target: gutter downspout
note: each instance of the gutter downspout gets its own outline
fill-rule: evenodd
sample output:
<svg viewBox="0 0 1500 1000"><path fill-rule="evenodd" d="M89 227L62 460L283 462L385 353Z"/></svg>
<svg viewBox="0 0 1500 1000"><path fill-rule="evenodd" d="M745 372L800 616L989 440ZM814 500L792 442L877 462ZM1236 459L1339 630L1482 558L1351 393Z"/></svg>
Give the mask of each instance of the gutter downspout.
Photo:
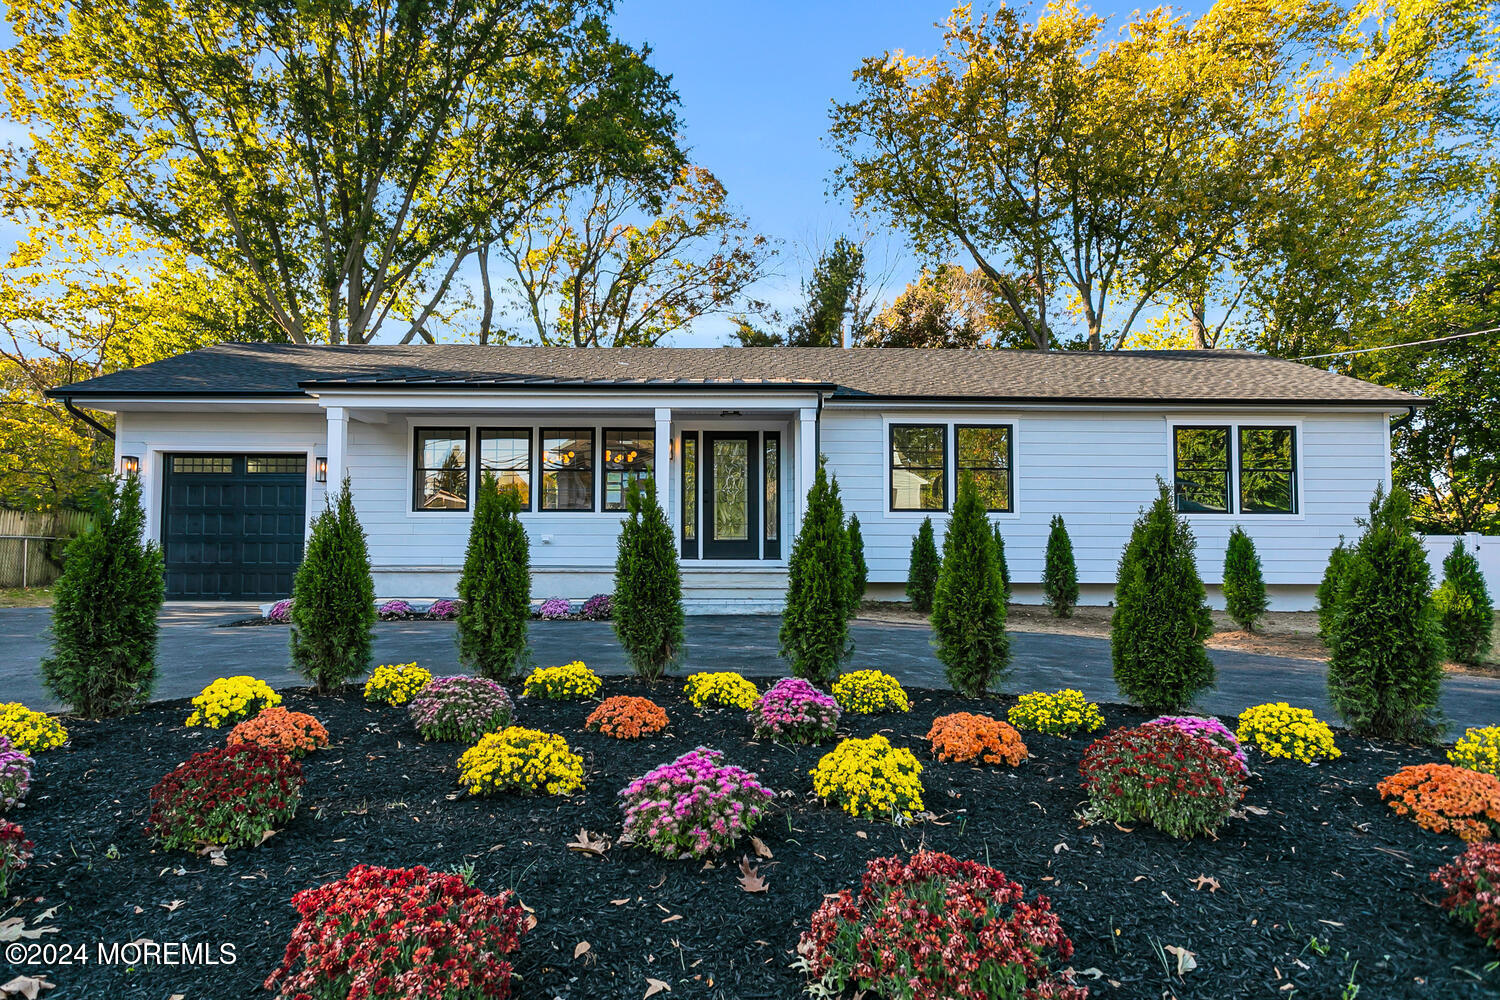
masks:
<svg viewBox="0 0 1500 1000"><path fill-rule="evenodd" d="M1414 406L1409 406L1408 411L1406 415L1395 420L1390 425L1390 430L1395 431L1407 427L1413 420L1417 414L1417 408Z"/></svg>
<svg viewBox="0 0 1500 1000"><path fill-rule="evenodd" d="M74 404L72 397L65 396L61 397L66 410L71 414L84 422L97 432L101 437L111 442L112 446L115 442L115 434L113 430L103 425Z"/></svg>

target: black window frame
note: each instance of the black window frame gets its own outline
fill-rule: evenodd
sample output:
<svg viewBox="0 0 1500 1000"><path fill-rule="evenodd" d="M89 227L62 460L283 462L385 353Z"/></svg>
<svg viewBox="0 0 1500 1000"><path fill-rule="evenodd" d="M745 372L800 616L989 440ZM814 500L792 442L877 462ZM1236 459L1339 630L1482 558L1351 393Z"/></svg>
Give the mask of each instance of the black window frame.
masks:
<svg viewBox="0 0 1500 1000"><path fill-rule="evenodd" d="M412 513L429 514L459 514L469 512L473 505L473 471L474 455L472 426L413 426L412 431L412 484L410 504ZM465 457L464 469L465 483L464 507L424 507L419 500L425 495L423 481L426 473L434 471L423 464L423 450L421 440L423 434L442 435L450 439L463 437Z"/></svg>
<svg viewBox="0 0 1500 1000"><path fill-rule="evenodd" d="M570 426L538 428L537 446L538 464L536 485L537 501L536 508L537 512L568 514L596 513L599 505L600 482L597 455L601 436L596 426ZM583 508L545 507L546 492L544 485L548 470L545 456L548 449L546 443L549 436L568 436L576 438L585 430L589 435L590 442L587 468L583 469L549 470L575 472L586 471L590 474L589 507Z"/></svg>
<svg viewBox="0 0 1500 1000"><path fill-rule="evenodd" d="M1299 470L1297 461L1298 429L1296 424L1257 424L1238 425L1234 427L1235 467L1236 480L1234 487L1236 506L1242 516L1295 516L1299 513L1300 501L1297 479ZM1245 462L1243 442L1243 434L1248 431L1287 431L1290 436L1287 468L1290 509L1285 510L1246 509L1244 501ZM1278 468L1257 467L1254 471L1282 471Z"/></svg>
<svg viewBox="0 0 1500 1000"><path fill-rule="evenodd" d="M611 471L625 472L640 471L635 469L619 468L611 468L610 460L606 457L609 451L607 443L610 434L629 434L648 442L651 449L651 458L646 470L648 477L655 478L657 470L655 428L606 427L599 430L599 447L601 451L599 486L599 509L604 512L624 512L627 508L628 485L622 486L620 506L611 506L608 499L608 476Z"/></svg>
<svg viewBox="0 0 1500 1000"><path fill-rule="evenodd" d="M1010 514L1015 513L1015 423L1003 422L954 424L953 428L952 459L955 486L967 468L984 471L1004 471L1006 475L1006 508L986 508L986 513L997 513ZM1002 470L994 466L964 466L959 439L964 430L1006 430L1006 464Z"/></svg>
<svg viewBox="0 0 1500 1000"><path fill-rule="evenodd" d="M895 513L943 513L949 511L951 503L950 474L949 424L941 422L908 422L888 424L887 443L887 503L889 511ZM896 464L896 435L898 431L910 428L936 428L940 433L939 450L943 460L941 468L942 496L942 506L934 508L918 506L914 507L897 506L896 499L895 474L898 468ZM918 469L931 471L933 467L906 465L900 469Z"/></svg>
<svg viewBox="0 0 1500 1000"><path fill-rule="evenodd" d="M527 442L527 462L526 471L528 488L526 503L522 505L521 510L527 512L534 510L539 501L536 500L538 481L537 469L539 446L539 438L534 427L528 426L509 426L483 425L475 428L475 434L473 443L474 459L477 463L478 478L476 488L482 483L486 469L483 456L483 444L486 435L501 436L509 436L524 435Z"/></svg>
<svg viewBox="0 0 1500 1000"><path fill-rule="evenodd" d="M1231 424L1173 424L1172 429L1173 508L1175 513L1192 515L1232 516L1234 512L1234 503L1236 492L1235 469L1235 426ZM1224 510L1183 510L1182 505L1182 492L1179 485L1182 478L1178 437L1182 431L1218 431L1224 434Z"/></svg>
<svg viewBox="0 0 1500 1000"><path fill-rule="evenodd" d="M781 523L783 486L781 473L784 462L780 431L766 431L761 434L760 451L762 463L761 503L763 559L776 560L781 558L782 546L781 537L783 533ZM774 502L767 496L773 472L775 488ZM774 468L769 460L768 449L773 446L775 451Z"/></svg>
<svg viewBox="0 0 1500 1000"><path fill-rule="evenodd" d="M682 453L682 473L679 487L681 499L682 523L679 533L681 557L685 559L699 559L699 537L701 533L699 495L701 490L702 466L701 436L699 430L681 431ZM688 475L688 445L692 446L692 476Z"/></svg>

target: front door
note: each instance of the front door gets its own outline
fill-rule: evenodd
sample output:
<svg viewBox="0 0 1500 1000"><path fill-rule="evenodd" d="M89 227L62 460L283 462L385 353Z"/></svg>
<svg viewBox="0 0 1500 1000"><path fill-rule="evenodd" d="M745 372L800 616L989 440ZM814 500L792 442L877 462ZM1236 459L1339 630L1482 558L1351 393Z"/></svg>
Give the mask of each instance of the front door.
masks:
<svg viewBox="0 0 1500 1000"><path fill-rule="evenodd" d="M757 433L752 432L704 432L703 437L703 553L704 559L756 559L760 557Z"/></svg>

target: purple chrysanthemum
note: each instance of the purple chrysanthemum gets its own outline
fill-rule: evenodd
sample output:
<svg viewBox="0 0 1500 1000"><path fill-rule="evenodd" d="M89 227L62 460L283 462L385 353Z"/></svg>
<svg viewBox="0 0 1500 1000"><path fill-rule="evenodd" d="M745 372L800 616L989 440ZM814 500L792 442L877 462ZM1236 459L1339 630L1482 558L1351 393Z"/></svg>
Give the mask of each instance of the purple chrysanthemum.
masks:
<svg viewBox="0 0 1500 1000"><path fill-rule="evenodd" d="M283 599L274 603L266 614L266 620L272 623L283 624L289 622L293 603L291 599Z"/></svg>
<svg viewBox="0 0 1500 1000"><path fill-rule="evenodd" d="M723 753L700 746L634 780L619 793L624 819L624 837L668 858L700 857L728 849L740 835L748 833L759 820L766 802L774 798L774 793L759 783L755 774L737 766L721 764Z"/></svg>
<svg viewBox="0 0 1500 1000"><path fill-rule="evenodd" d="M571 604L566 598L558 597L552 597L543 601L538 611L539 617L545 620L561 619L568 617L571 613Z"/></svg>
<svg viewBox="0 0 1500 1000"><path fill-rule="evenodd" d="M1212 744L1231 756L1237 761L1244 775L1248 775L1250 771L1247 756L1235 734L1216 718L1188 716L1162 716L1150 721L1147 725L1165 725L1175 727L1190 735L1195 736Z"/></svg>
<svg viewBox="0 0 1500 1000"><path fill-rule="evenodd" d="M841 714L836 699L819 690L805 679L788 677L778 681L755 701L748 713L748 718L754 729L756 737L797 743L814 744L833 737Z"/></svg>
<svg viewBox="0 0 1500 1000"><path fill-rule="evenodd" d="M581 610L582 617L592 621L607 620L612 616L613 602L612 594L606 593L592 595L584 604Z"/></svg>

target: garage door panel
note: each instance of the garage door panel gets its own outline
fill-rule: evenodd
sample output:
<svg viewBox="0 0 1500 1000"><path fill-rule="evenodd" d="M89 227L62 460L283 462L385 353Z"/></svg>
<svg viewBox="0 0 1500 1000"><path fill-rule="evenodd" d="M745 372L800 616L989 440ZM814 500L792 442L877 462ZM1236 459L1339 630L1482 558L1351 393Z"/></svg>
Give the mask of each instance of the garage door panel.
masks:
<svg viewBox="0 0 1500 1000"><path fill-rule="evenodd" d="M302 557L306 499L305 456L167 456L163 540L169 597L193 599L271 599L289 595L295 570Z"/></svg>

